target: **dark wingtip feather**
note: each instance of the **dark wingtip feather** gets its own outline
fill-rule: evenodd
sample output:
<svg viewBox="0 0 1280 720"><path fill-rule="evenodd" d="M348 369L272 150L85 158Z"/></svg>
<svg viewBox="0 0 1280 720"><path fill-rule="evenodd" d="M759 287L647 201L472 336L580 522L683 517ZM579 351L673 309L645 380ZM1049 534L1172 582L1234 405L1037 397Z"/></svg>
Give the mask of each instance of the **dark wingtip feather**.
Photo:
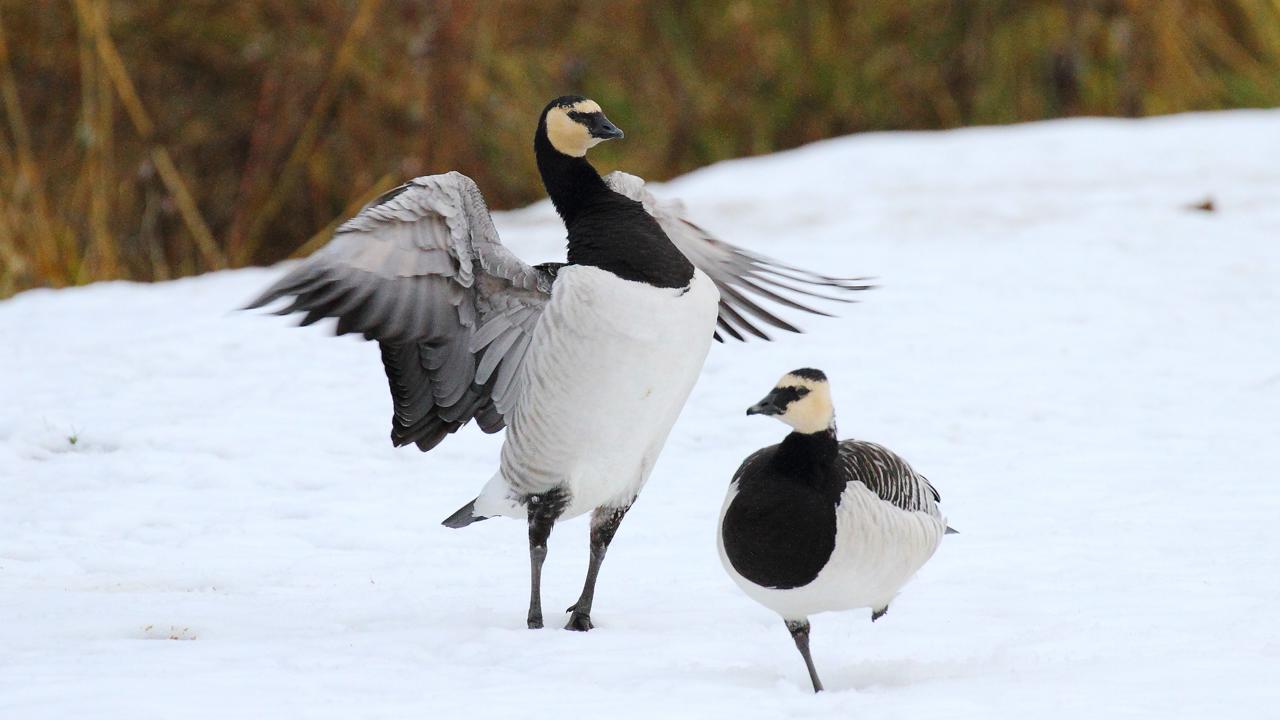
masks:
<svg viewBox="0 0 1280 720"><path fill-rule="evenodd" d="M243 311L261 308L287 295L300 296L324 284L328 276L326 271L322 270L318 271L302 267L288 273L274 283L249 303L238 309Z"/></svg>
<svg viewBox="0 0 1280 720"><path fill-rule="evenodd" d="M489 519L475 514L475 501L473 500L455 512L441 523L443 526L455 529L459 529L479 521Z"/></svg>
<svg viewBox="0 0 1280 720"><path fill-rule="evenodd" d="M881 287L878 283L871 282L880 279L876 277L858 277L854 278L844 278L830 284L846 291L855 292L871 290Z"/></svg>
<svg viewBox="0 0 1280 720"><path fill-rule="evenodd" d="M239 311L245 311L259 309L279 299L287 294L284 288L279 288L278 284L272 286L262 293L249 303L238 308Z"/></svg>
<svg viewBox="0 0 1280 720"><path fill-rule="evenodd" d="M717 325L726 333L731 337L740 341L744 341L744 337L725 319L725 315L723 312L717 319ZM714 336L722 342L724 341L717 331ZM723 305L720 307L723 309Z"/></svg>
<svg viewBox="0 0 1280 720"><path fill-rule="evenodd" d="M299 278L293 273L288 273L271 285L254 299L239 309L243 311L261 308L287 295L294 293L289 292L299 285Z"/></svg>

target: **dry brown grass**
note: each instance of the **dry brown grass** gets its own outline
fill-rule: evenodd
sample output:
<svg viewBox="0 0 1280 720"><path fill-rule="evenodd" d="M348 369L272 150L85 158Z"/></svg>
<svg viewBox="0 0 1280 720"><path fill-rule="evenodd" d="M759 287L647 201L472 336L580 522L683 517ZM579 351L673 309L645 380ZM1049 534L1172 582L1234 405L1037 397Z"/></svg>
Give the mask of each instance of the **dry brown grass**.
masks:
<svg viewBox="0 0 1280 720"><path fill-rule="evenodd" d="M661 179L721 158L762 153L848 132L1011 122L1069 115L1131 115L1280 104L1280 0L839 0L800 2L492 2L384 0L273 0L171 3L166 0L0 0L0 297L31 286L62 286L109 278L162 279L211 269L274 261L318 246L335 223L375 193L408 176L457 168L475 178L498 208L526 202L541 195L529 147L535 114L551 96L577 91L598 99L632 140L599 152L606 167L625 157L627 169Z"/></svg>

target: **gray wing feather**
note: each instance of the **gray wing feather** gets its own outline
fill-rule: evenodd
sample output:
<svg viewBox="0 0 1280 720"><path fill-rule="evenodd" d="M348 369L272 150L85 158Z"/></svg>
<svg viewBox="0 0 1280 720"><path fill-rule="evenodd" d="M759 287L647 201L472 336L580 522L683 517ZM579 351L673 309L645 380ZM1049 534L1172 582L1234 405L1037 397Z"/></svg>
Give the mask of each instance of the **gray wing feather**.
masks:
<svg viewBox="0 0 1280 720"><path fill-rule="evenodd" d="M913 470L907 462L888 449L873 443L854 440L843 440L839 447L839 459L849 482L860 482L884 501L906 511L921 511L940 517L939 503L940 495L926 478Z"/></svg>
<svg viewBox="0 0 1280 720"><path fill-rule="evenodd" d="M677 201L660 201L647 190L642 178L616 171L604 178L611 189L640 203L657 221L670 239L692 263L708 275L720 291L719 329L735 339L744 340L744 332L766 340L770 339L760 325L765 325L791 332L802 331L756 301L762 299L797 310L820 315L828 314L800 301L796 296L839 302L852 302L846 294L871 288L866 278L838 278L804 270L716 239L703 229L685 218L683 206ZM723 340L718 331L715 339Z"/></svg>
<svg viewBox="0 0 1280 720"><path fill-rule="evenodd" d="M394 404L392 439L397 446L415 442L425 452L474 417L486 433L499 431L518 394L518 369L541 311L549 298L554 274L525 264L501 244L479 189L470 178L456 172L417 178L383 195L338 228L332 240L256 298L247 308L261 307L287 296L293 300L277 314L304 312L303 325L328 317L338 318L337 334L356 333L379 342Z"/></svg>

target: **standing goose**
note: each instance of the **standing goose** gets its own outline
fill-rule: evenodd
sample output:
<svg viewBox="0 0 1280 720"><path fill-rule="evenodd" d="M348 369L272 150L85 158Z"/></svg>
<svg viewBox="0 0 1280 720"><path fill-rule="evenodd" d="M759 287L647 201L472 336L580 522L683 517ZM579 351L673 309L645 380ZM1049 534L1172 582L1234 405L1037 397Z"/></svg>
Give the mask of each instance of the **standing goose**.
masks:
<svg viewBox="0 0 1280 720"><path fill-rule="evenodd" d="M866 289L860 282L810 273L717 241L648 194L640 179L617 172L603 179L584 157L593 145L623 135L590 99L568 95L551 101L540 115L533 148L544 185L568 232L567 262L528 266L501 244L481 194L472 179L455 172L418 178L383 195L337 229L333 239L248 305L257 308L289 295L293 302L277 314L304 312L303 326L329 316L337 319L337 334L356 333L378 341L393 400L391 442L428 451L472 419L488 434L507 428L498 469L477 497L443 522L454 529L497 515L527 520L532 564L528 627L541 628L540 573L553 523L591 511L589 568L581 597L570 609L569 629L588 630L596 577L612 537L644 483L702 367L713 335L767 337L757 324L796 329L756 303L752 295L814 313L791 297L796 294L843 300L827 293Z"/></svg>
<svg viewBox="0 0 1280 720"><path fill-rule="evenodd" d="M806 664L815 692L823 690L809 651L809 616L815 613L869 607L873 622L883 616L896 593L934 553L948 528L939 508L940 496L930 483L894 453L876 444L854 440L837 441L833 406L826 376L819 370L804 368L785 375L764 399L746 412L774 416L794 429L781 443L759 450L745 460L734 475L722 509L717 537L719 552L727 573L750 598L781 615Z"/></svg>

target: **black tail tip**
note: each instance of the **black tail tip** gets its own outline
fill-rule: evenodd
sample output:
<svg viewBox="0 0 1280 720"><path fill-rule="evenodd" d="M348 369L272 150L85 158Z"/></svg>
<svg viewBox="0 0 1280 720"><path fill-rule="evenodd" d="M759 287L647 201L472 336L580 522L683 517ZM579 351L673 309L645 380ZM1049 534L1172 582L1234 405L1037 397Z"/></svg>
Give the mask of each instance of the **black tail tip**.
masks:
<svg viewBox="0 0 1280 720"><path fill-rule="evenodd" d="M473 523L487 519L485 516L479 516L474 513L475 505L474 500L465 505L443 521L441 524L446 527L458 529L468 526Z"/></svg>

